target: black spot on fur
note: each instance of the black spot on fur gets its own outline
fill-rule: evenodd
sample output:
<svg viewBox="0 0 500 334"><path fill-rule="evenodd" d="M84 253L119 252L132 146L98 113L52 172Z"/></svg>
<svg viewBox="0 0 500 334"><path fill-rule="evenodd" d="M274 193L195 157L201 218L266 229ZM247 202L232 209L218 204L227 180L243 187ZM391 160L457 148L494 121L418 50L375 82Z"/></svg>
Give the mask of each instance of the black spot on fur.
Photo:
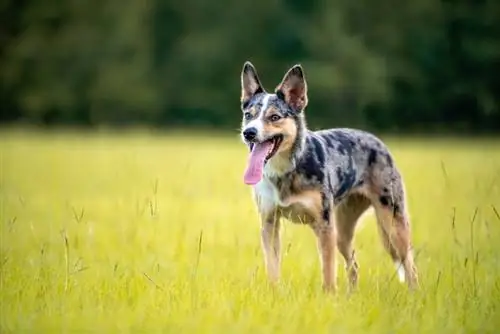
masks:
<svg viewBox="0 0 500 334"><path fill-rule="evenodd" d="M342 170L339 166L337 169L336 167L336 172L337 178L340 182L340 180L342 177Z"/></svg>
<svg viewBox="0 0 500 334"><path fill-rule="evenodd" d="M390 155L388 154L386 154L386 156L387 164L391 167L393 167L393 161Z"/></svg>
<svg viewBox="0 0 500 334"><path fill-rule="evenodd" d="M315 178L319 183L323 183L324 177L324 167L326 156L324 149L318 139L313 137L307 137L306 144L308 148L297 166L298 172L304 175L307 179L311 180Z"/></svg>
<svg viewBox="0 0 500 334"><path fill-rule="evenodd" d="M388 193L389 192L388 188L384 187L383 186L382 192L384 193Z"/></svg>
<svg viewBox="0 0 500 334"><path fill-rule="evenodd" d="M319 140L315 137L308 137L308 141L309 143L313 148L316 156L321 167L323 167L325 162L325 153L324 148Z"/></svg>
<svg viewBox="0 0 500 334"><path fill-rule="evenodd" d="M328 147L334 148L336 147L336 143L334 137L329 134L322 137L324 138L326 142Z"/></svg>
<svg viewBox="0 0 500 334"><path fill-rule="evenodd" d="M327 183L328 189L330 193L333 193L333 188L332 181L330 177L327 178Z"/></svg>
<svg viewBox="0 0 500 334"><path fill-rule="evenodd" d="M336 168L336 172L339 184L339 187L335 193L334 196L337 201L341 200L346 193L351 189L352 189L356 181L356 171L353 167L351 162L349 167L344 170L340 168Z"/></svg>
<svg viewBox="0 0 500 334"><path fill-rule="evenodd" d="M347 153L344 145L340 144L337 147L338 152L344 155Z"/></svg>
<svg viewBox="0 0 500 334"><path fill-rule="evenodd" d="M394 215L400 211L400 209L399 205L393 202L391 198L391 197L383 195L379 198L380 203L384 206L390 208L392 207Z"/></svg>
<svg viewBox="0 0 500 334"><path fill-rule="evenodd" d="M330 219L330 212L329 208L323 208L323 212L322 216L323 220L327 222L329 225Z"/></svg>
<svg viewBox="0 0 500 334"><path fill-rule="evenodd" d="M277 92L276 90L276 95L280 100L285 101L285 97L284 93L280 90L278 90Z"/></svg>
<svg viewBox="0 0 500 334"><path fill-rule="evenodd" d="M323 166L319 164L316 160L314 156L311 152L308 152L297 167L298 172L304 175L307 179L311 179L316 178L318 182L322 183L324 179L324 175Z"/></svg>
<svg viewBox="0 0 500 334"><path fill-rule="evenodd" d="M334 137L335 141L337 141L339 145L337 146L337 150L342 154L351 154L354 143L352 139L349 136L342 132L335 132L332 134Z"/></svg>
<svg viewBox="0 0 500 334"><path fill-rule="evenodd" d="M329 201L327 197L324 193L321 194L322 198L322 216L323 220L327 222L328 225L330 221L330 205Z"/></svg>
<svg viewBox="0 0 500 334"><path fill-rule="evenodd" d="M376 163L377 156L377 152L373 149L370 149L370 151L368 157L368 166L370 166Z"/></svg>
<svg viewBox="0 0 500 334"><path fill-rule="evenodd" d="M391 202L389 197L387 196L380 196L379 200L381 204L385 206L389 206Z"/></svg>

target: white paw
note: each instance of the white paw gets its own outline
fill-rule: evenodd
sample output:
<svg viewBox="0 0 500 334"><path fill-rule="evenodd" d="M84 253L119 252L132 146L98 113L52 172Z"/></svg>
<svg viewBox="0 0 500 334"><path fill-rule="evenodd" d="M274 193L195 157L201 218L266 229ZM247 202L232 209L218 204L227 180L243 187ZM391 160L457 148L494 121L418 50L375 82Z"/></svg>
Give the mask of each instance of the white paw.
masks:
<svg viewBox="0 0 500 334"><path fill-rule="evenodd" d="M405 270L401 263L398 261L396 261L395 264L397 270L398 276L400 282L403 283L405 282Z"/></svg>

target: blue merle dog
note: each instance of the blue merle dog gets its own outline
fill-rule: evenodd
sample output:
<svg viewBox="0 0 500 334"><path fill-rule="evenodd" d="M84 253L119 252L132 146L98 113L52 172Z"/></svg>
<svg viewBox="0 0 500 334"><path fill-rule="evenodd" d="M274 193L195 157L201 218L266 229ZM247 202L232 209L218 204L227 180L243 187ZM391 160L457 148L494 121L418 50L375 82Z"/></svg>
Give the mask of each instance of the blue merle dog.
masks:
<svg viewBox="0 0 500 334"><path fill-rule="evenodd" d="M310 225L316 236L321 263L323 290L336 291L336 247L345 260L350 289L356 288L358 278L358 267L353 246L353 239L357 221L370 206L374 208L383 245L398 268L399 277L402 282L406 280L410 289L418 287L417 273L411 249L411 233L403 180L388 149L381 140L369 133L358 130L344 128L316 131L307 130L304 113L307 102L307 85L302 67L297 64L287 72L273 94L266 92L259 79L255 68L250 62L246 62L241 73L243 122L241 134L250 151L244 178L245 183L253 186L254 197L261 221L261 239L267 274L271 282L277 282L280 274L280 218L285 218L293 222Z"/></svg>

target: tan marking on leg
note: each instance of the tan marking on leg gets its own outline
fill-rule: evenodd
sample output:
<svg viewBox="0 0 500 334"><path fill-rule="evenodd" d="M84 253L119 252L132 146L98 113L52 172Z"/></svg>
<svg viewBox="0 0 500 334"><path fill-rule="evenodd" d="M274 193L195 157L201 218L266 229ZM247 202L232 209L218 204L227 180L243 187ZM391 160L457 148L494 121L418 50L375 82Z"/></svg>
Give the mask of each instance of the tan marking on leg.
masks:
<svg viewBox="0 0 500 334"><path fill-rule="evenodd" d="M357 287L359 266L356 258L354 249L351 241L346 241L338 233L337 238L337 246L341 255L345 258L345 268L349 285L349 290L352 291Z"/></svg>
<svg viewBox="0 0 500 334"><path fill-rule="evenodd" d="M313 218L311 226L317 238L317 246L320 259L322 275L322 285L324 291L336 292L336 260L335 256L336 240L336 233L333 210L330 211L330 222L323 221L323 212L322 197L320 191L310 190L306 190L288 197L285 200L287 205L299 205Z"/></svg>
<svg viewBox="0 0 500 334"><path fill-rule="evenodd" d="M340 253L341 253L345 260L347 276L349 284L349 290L352 291L357 287L359 266L357 262L353 245L353 242L356 226L360 217L367 209L370 205L370 200L361 194L353 194L343 200L336 209L335 212L337 232L337 245Z"/></svg>
<svg viewBox="0 0 500 334"><path fill-rule="evenodd" d="M315 233L317 237L317 245L320 257L322 276L322 287L325 292L336 292L337 288L336 281L337 274L336 269L336 255L335 251L336 243L336 233L333 225L320 224L313 227Z"/></svg>
<svg viewBox="0 0 500 334"><path fill-rule="evenodd" d="M392 258L394 262L401 263L405 272L405 279L410 289L415 289L419 286L417 270L414 260L411 248L411 234L410 225L406 215L404 214L394 214L392 210L377 204L375 208L379 230L384 246Z"/></svg>

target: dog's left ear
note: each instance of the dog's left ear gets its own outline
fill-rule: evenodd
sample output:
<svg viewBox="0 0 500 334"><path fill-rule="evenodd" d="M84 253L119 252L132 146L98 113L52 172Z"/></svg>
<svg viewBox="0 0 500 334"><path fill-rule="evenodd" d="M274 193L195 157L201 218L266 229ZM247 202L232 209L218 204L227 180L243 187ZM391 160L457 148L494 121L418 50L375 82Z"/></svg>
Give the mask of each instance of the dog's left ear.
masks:
<svg viewBox="0 0 500 334"><path fill-rule="evenodd" d="M281 98L296 111L299 112L303 111L307 105L308 101L307 94L307 85L303 69L302 69L301 65L297 64L290 69L285 75L281 83L277 86L275 91L277 95Z"/></svg>

